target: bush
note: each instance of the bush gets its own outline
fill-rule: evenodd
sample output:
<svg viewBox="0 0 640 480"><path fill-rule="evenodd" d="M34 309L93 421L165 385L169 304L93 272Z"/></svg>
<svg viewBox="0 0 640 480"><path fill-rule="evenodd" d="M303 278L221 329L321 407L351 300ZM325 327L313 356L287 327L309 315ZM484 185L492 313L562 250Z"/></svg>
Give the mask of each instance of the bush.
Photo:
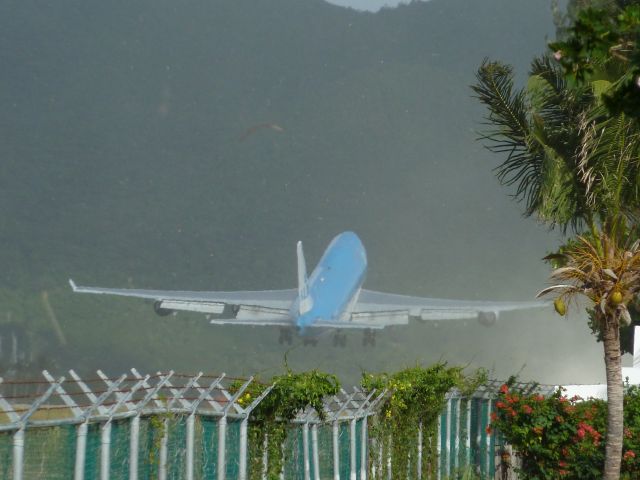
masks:
<svg viewBox="0 0 640 480"><path fill-rule="evenodd" d="M512 382L502 385L496 402L490 429L498 431L503 438L516 449L521 460L519 471L523 478L539 480L548 479L601 479L604 466L607 406L605 401L593 399L583 401L580 397L566 398L561 388L547 398L531 390L513 389ZM640 422L640 388L633 386L626 389L624 411L624 440L621 479L640 478Z"/></svg>

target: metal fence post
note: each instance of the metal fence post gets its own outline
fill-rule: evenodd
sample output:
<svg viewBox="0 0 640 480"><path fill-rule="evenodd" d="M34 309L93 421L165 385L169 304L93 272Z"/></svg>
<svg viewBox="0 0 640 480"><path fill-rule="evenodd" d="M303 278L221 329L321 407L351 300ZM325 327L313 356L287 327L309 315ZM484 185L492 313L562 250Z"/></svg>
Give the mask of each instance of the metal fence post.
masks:
<svg viewBox="0 0 640 480"><path fill-rule="evenodd" d="M303 454L304 478L304 480L310 480L310 469L309 446L309 423L305 422L302 427Z"/></svg>
<svg viewBox="0 0 640 480"><path fill-rule="evenodd" d="M356 453L356 444L357 440L356 433L356 418L352 418L350 421L350 480L356 480L356 460L357 462Z"/></svg>
<svg viewBox="0 0 640 480"><path fill-rule="evenodd" d="M108 389L98 397L95 396L73 370L68 371L71 376L80 387L84 394L88 397L92 404L88 407L78 416L84 420L78 427L76 437L76 455L74 469L74 480L84 480L84 474L86 455L86 440L88 428L88 419L96 409L101 413L106 412L106 408L102 404L120 385L126 379L126 375L122 375L118 380L110 384ZM76 403L64 397L69 397L65 393L62 397L66 404L70 406L75 413L73 406ZM46 378L51 382L53 379L46 370L42 372ZM61 387L57 387L58 393L64 392Z"/></svg>
<svg viewBox="0 0 640 480"><path fill-rule="evenodd" d="M100 480L109 480L110 470L110 454L111 432L111 423L112 422L108 421L101 425L101 447L100 470Z"/></svg>
<svg viewBox="0 0 640 480"><path fill-rule="evenodd" d="M160 443L159 461L158 474L158 480L166 480L167 476L167 453L169 429L168 418L164 418L162 424L162 435Z"/></svg>
<svg viewBox="0 0 640 480"><path fill-rule="evenodd" d="M217 475L216 480L225 480L226 470L226 430L227 422L226 413L218 419L218 446L217 469Z"/></svg>
<svg viewBox="0 0 640 480"><path fill-rule="evenodd" d="M239 460L239 467L238 480L246 480L247 476L247 453L248 431L248 417L246 417L241 420L240 427L240 437Z"/></svg>
<svg viewBox="0 0 640 480"><path fill-rule="evenodd" d="M195 414L190 414L186 420L186 480L193 480L194 476L194 457L195 423Z"/></svg>
<svg viewBox="0 0 640 480"><path fill-rule="evenodd" d="M466 403L466 440L465 438L466 446L466 464L469 465L471 464L471 407L472 401L471 397L468 397Z"/></svg>
<svg viewBox="0 0 640 480"><path fill-rule="evenodd" d="M319 460L318 437L318 426L315 422L311 427L311 435L312 453L312 457L314 472L314 480L320 480L320 467Z"/></svg>
<svg viewBox="0 0 640 480"><path fill-rule="evenodd" d="M25 431L24 426L16 431L13 435L12 441L13 451L13 456L12 460L13 464L13 480L23 480L24 450L24 437Z"/></svg>
<svg viewBox="0 0 640 480"><path fill-rule="evenodd" d="M367 480L368 468L368 415L364 415L362 419L361 428L361 462L360 480Z"/></svg>
<svg viewBox="0 0 640 480"><path fill-rule="evenodd" d="M86 455L86 444L88 428L88 422L86 421L77 426L76 441L76 451L74 473L74 480L84 480L84 470Z"/></svg>
<svg viewBox="0 0 640 480"><path fill-rule="evenodd" d="M138 476L138 468L139 446L140 417L140 415L138 414L131 418L130 429L130 440L129 463L129 480L137 480Z"/></svg>
<svg viewBox="0 0 640 480"><path fill-rule="evenodd" d="M240 441L239 464L239 469L238 480L247 480L247 462L248 424L248 419L250 414L263 399L268 395L275 385L274 383L265 388L263 391L258 397L254 399L250 405L245 408L240 407L236 405L237 409L241 410L244 417L240 426ZM237 397L247 388L249 384L247 381L232 400L234 402Z"/></svg>

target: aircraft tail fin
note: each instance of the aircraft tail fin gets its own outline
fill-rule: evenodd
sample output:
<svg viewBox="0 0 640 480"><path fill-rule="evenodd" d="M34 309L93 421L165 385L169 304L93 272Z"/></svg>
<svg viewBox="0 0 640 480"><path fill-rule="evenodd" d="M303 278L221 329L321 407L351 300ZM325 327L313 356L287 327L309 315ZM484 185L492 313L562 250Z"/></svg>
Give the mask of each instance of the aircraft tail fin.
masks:
<svg viewBox="0 0 640 480"><path fill-rule="evenodd" d="M303 314L310 310L312 306L312 300L308 291L308 282L306 264L303 251L302 242L298 240L297 247L298 282L299 312L299 314Z"/></svg>

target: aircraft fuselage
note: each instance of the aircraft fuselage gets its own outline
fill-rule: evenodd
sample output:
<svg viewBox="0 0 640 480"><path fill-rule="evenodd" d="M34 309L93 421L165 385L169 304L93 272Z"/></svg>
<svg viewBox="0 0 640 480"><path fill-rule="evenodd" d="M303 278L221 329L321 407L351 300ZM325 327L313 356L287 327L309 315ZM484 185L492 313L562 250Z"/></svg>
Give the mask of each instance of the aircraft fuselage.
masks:
<svg viewBox="0 0 640 480"><path fill-rule="evenodd" d="M298 297L294 303L291 312L299 332L303 334L307 328L318 321L331 322L338 321L349 313L349 309L354 305L361 287L365 279L367 267L367 260L365 248L356 234L352 232L343 232L334 238L325 251L319 262L309 277L307 286L309 310L301 312L299 306L306 301Z"/></svg>

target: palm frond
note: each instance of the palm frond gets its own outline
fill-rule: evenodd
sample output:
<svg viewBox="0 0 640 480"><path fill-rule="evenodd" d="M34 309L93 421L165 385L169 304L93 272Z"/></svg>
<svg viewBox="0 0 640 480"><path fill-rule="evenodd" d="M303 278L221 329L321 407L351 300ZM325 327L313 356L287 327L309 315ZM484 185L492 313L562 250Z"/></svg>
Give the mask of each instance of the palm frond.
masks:
<svg viewBox="0 0 640 480"><path fill-rule="evenodd" d="M516 189L513 195L518 201L525 201L526 215L534 213L539 203L540 180L543 151L539 146L531 142L531 129L527 115L528 107L524 91L514 92L512 67L496 62L491 62L485 59L476 74L477 83L471 87L480 101L487 106L489 111L485 123L496 128L481 134L481 139L485 141L486 148L493 152L507 154L507 159L496 168L498 180L504 185L515 185Z"/></svg>

